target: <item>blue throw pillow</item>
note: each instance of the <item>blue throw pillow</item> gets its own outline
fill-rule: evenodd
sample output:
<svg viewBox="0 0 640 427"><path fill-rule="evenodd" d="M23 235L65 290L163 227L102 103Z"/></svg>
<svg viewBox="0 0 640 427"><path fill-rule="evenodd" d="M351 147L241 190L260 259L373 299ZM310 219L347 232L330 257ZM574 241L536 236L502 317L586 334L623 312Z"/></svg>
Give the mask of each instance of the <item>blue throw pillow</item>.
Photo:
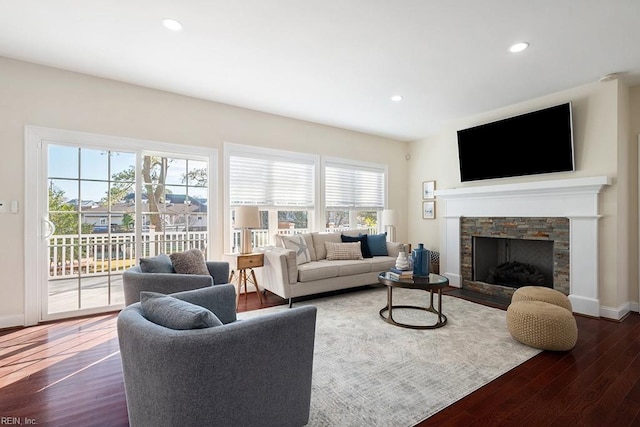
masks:
<svg viewBox="0 0 640 427"><path fill-rule="evenodd" d="M368 235L368 242L369 250L372 256L388 256L386 241L387 233L386 233L372 235Z"/></svg>
<svg viewBox="0 0 640 427"><path fill-rule="evenodd" d="M165 254L159 254L158 256L147 258L140 258L139 263L141 271L145 273L175 273L174 267L170 257Z"/></svg>
<svg viewBox="0 0 640 427"><path fill-rule="evenodd" d="M159 325L172 329L180 330L199 329L224 325L215 314L206 308L161 293L146 291L140 292L140 301L143 315L150 321Z"/></svg>
<svg viewBox="0 0 640 427"><path fill-rule="evenodd" d="M357 237L353 237L344 235L341 235L341 239L343 243L350 242L360 242L361 251L363 258L372 258L373 256L370 252L366 234L361 234Z"/></svg>

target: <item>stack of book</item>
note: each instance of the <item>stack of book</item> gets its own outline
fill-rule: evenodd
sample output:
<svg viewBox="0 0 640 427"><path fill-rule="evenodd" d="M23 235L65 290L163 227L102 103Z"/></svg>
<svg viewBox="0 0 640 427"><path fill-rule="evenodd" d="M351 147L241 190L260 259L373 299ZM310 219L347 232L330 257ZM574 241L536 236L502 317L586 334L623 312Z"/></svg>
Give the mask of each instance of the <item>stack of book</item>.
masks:
<svg viewBox="0 0 640 427"><path fill-rule="evenodd" d="M399 280L401 280L412 279L413 275L413 271L411 270L400 270L394 267L393 266L388 274L392 279Z"/></svg>

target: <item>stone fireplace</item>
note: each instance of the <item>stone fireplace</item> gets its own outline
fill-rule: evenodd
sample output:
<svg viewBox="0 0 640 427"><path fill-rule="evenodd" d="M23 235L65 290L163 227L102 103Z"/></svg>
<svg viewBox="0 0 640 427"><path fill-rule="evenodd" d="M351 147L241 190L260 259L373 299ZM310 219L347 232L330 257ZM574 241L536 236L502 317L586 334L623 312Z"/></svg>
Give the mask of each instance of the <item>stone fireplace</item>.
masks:
<svg viewBox="0 0 640 427"><path fill-rule="evenodd" d="M528 285L545 286L556 289L568 295L570 291L569 280L569 220L564 218L504 217L462 217L460 234L461 242L461 287L482 293L510 298L517 287ZM500 271L507 271L519 268L518 272L500 275Z"/></svg>
<svg viewBox="0 0 640 427"><path fill-rule="evenodd" d="M553 265L552 286L568 294L575 312L596 317L600 317L600 303L598 297L598 224L599 217L598 194L612 182L605 176L462 188L436 191L436 196L445 211L441 214L440 251L440 273L448 277L451 285L457 287L476 286L479 281L473 280L472 241L473 234L487 234L492 237L539 240L553 240ZM467 229L476 230L468 234Z"/></svg>

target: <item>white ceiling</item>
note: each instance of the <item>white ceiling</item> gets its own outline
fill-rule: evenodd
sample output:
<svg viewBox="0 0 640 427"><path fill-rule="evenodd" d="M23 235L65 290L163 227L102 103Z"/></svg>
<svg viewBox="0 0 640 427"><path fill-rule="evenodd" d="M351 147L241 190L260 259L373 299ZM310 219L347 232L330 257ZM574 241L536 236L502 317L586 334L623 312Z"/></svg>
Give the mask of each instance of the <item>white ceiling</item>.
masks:
<svg viewBox="0 0 640 427"><path fill-rule="evenodd" d="M640 84L640 0L625 0L205 0L0 0L0 55L224 103L403 140L415 140L437 132L442 123L599 80L602 75L618 71L629 85ZM179 20L185 26L181 32L169 32L160 23L167 16ZM530 48L518 54L508 53L508 47L516 41L529 41ZM390 102L390 95L402 94L403 102Z"/></svg>

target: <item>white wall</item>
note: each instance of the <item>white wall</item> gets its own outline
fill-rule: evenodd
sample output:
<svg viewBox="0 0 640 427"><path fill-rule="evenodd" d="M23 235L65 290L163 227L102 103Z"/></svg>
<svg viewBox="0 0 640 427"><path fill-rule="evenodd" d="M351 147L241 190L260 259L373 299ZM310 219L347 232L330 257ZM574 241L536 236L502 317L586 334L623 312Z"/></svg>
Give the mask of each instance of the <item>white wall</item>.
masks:
<svg viewBox="0 0 640 427"><path fill-rule="evenodd" d="M636 302L640 301L640 270L639 272L640 245L637 238L640 232L639 217L638 206L640 202L639 194L640 190L639 180L638 165L640 154L638 146L640 142L640 86L633 86L629 92L630 101L629 120L629 139L630 187L629 202L632 212L635 207L637 213L631 216L631 226L629 231L630 241L629 247L630 257L630 273L629 290L630 300Z"/></svg>
<svg viewBox="0 0 640 427"><path fill-rule="evenodd" d="M594 83L459 120L446 126L437 135L410 143L409 202L410 221L409 234L414 241L422 241L430 249L438 250L440 238L440 220L422 220L420 214L421 197L419 185L423 180L437 179L436 188L443 189L521 182L606 175L613 179L613 185L602 193L599 248L600 300L603 306L616 307L629 301L629 291L620 296L620 269L628 272L628 266L623 262L619 263L619 236L629 237L628 222L620 226L618 219L618 190L619 98L619 82L614 81L605 83ZM576 172L548 174L524 177L496 179L462 183L459 174L457 152L457 130L569 101L573 103L574 142ZM440 213L440 207L436 199L437 217ZM517 150L517 140L513 147Z"/></svg>
<svg viewBox="0 0 640 427"><path fill-rule="evenodd" d="M389 207L400 211L401 218L406 216L406 192L397 190L407 188L406 156L408 148L407 143L201 100L0 57L0 142L2 149L0 173L0 200L18 200L21 207L20 214L0 214L0 235L3 239L0 249L0 327L12 326L2 319L13 319L24 312L24 187L24 126L30 125L136 138L164 142L217 148L221 162L223 141L389 164ZM222 164L219 163L218 194L223 195ZM397 229L398 239L406 239L407 227L403 224ZM222 215L222 203L219 203L218 215ZM216 249L222 254L222 241Z"/></svg>

